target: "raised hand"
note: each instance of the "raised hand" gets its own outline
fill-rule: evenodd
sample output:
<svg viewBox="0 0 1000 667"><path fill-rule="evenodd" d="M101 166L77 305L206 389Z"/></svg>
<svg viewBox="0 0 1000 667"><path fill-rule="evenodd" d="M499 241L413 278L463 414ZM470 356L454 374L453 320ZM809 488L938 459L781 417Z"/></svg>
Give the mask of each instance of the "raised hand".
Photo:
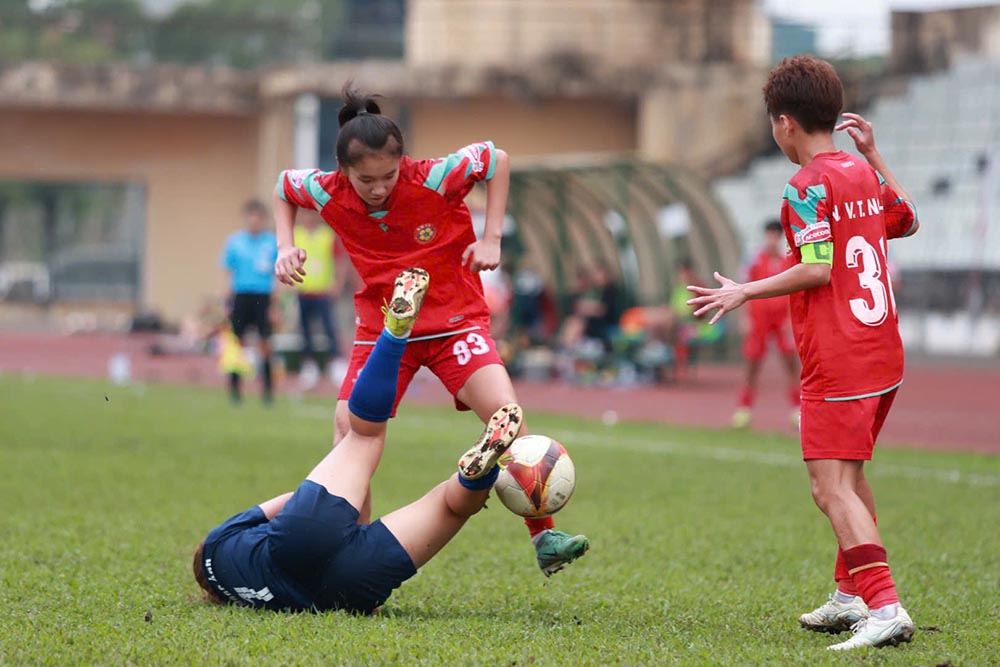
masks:
<svg viewBox="0 0 1000 667"><path fill-rule="evenodd" d="M853 140L858 151L862 155L866 157L876 150L873 129L873 125L858 114L850 113L844 113L842 115L846 119L835 127L835 131L842 131L846 130Z"/></svg>
<svg viewBox="0 0 1000 667"><path fill-rule="evenodd" d="M302 276L307 275L303 267L306 259L306 250L293 246L286 246L284 247L279 247L278 257L275 263L275 274L279 281L287 285L293 286L297 283L303 283Z"/></svg>
<svg viewBox="0 0 1000 667"><path fill-rule="evenodd" d="M712 288L690 285L686 288L697 296L688 300L687 304L695 307L694 316L699 317L713 310L718 310L709 322L713 325L726 314L742 306L747 299L743 289L743 285L723 276L719 272L714 272L715 279L720 283L721 287L717 288Z"/></svg>
<svg viewBox="0 0 1000 667"><path fill-rule="evenodd" d="M501 253L500 242L491 242L483 239L470 244L463 253L462 258L462 266L468 265L469 269L474 272L486 270L494 270L499 266Z"/></svg>

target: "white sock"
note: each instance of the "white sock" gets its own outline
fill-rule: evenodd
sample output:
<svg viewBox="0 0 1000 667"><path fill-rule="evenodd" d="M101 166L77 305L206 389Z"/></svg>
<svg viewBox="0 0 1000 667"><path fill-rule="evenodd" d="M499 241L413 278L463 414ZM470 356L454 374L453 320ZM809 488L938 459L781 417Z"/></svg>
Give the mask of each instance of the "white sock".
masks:
<svg viewBox="0 0 1000 667"><path fill-rule="evenodd" d="M871 616L879 620L890 620L896 617L900 608L900 603L893 603L876 609L871 609L870 612Z"/></svg>
<svg viewBox="0 0 1000 667"><path fill-rule="evenodd" d="M855 595L842 592L838 587L834 594L834 601L843 604L849 604L854 601Z"/></svg>
<svg viewBox="0 0 1000 667"><path fill-rule="evenodd" d="M546 529L541 532L531 537L531 540L536 547L537 547L540 540L545 534L549 532L549 529Z"/></svg>

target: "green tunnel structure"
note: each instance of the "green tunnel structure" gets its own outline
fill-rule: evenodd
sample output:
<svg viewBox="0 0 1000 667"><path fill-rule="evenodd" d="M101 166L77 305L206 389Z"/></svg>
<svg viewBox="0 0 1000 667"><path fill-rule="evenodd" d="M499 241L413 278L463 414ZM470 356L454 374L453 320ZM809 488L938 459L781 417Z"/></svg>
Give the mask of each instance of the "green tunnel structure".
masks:
<svg viewBox="0 0 1000 667"><path fill-rule="evenodd" d="M740 241L725 209L713 194L709 186L694 173L676 165L645 163L630 157L603 157L540 161L526 166L514 166L508 210L515 223L504 239L505 253L509 253L517 266L526 265L537 271L562 305L568 302L577 269L602 264L621 282L628 304L651 305L667 303L673 290L677 265L688 258L703 281L713 284L712 271L717 270L728 276L738 276L741 257Z"/></svg>

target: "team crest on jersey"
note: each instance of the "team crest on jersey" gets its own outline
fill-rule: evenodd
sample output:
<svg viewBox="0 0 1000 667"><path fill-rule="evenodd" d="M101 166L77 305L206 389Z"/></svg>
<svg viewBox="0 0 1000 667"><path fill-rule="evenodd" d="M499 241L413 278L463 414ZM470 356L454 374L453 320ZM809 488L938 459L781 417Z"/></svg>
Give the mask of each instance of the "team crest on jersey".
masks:
<svg viewBox="0 0 1000 667"><path fill-rule="evenodd" d="M420 243L428 243L436 236L436 228L431 223L426 223L417 227L415 234L415 239Z"/></svg>

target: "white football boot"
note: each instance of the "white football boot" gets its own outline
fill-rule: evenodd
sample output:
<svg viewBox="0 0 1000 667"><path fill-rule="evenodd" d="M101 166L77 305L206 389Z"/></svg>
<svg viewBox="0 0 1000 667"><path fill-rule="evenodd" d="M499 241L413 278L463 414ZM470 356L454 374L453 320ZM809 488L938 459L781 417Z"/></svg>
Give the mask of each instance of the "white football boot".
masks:
<svg viewBox="0 0 1000 667"><path fill-rule="evenodd" d="M857 596L849 603L840 603L831 595L828 601L818 608L799 617L800 624L803 628L814 631L834 634L849 630L858 622L869 617L869 610L861 597Z"/></svg>
<svg viewBox="0 0 1000 667"><path fill-rule="evenodd" d="M852 626L853 637L843 642L829 646L827 650L840 651L869 647L897 646L901 643L911 642L915 631L915 625L905 609L900 607L896 616L892 619L882 620L871 616L862 619Z"/></svg>

